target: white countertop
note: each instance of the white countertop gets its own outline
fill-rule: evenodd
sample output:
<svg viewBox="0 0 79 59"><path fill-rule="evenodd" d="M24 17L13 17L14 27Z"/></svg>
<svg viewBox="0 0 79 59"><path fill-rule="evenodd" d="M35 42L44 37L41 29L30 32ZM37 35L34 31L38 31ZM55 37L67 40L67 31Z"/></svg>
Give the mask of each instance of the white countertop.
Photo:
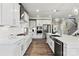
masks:
<svg viewBox="0 0 79 59"><path fill-rule="evenodd" d="M28 35L24 36L18 36L15 38L9 39L11 38L0 38L0 45L7 44L14 44L18 41L24 38L28 38Z"/></svg>
<svg viewBox="0 0 79 59"><path fill-rule="evenodd" d="M79 45L79 37L77 36L67 35L63 35L60 37L54 37L57 39L64 43L64 44L71 45L71 47L74 46L74 47L78 47ZM53 35L55 34L48 33L48 35Z"/></svg>
<svg viewBox="0 0 79 59"><path fill-rule="evenodd" d="M57 39L61 41L66 45L67 45L68 48L72 48L70 47L75 48L79 48L79 37L76 37L68 35L62 35L62 37L54 37Z"/></svg>
<svg viewBox="0 0 79 59"><path fill-rule="evenodd" d="M69 44L75 43L79 43L79 37L72 36L68 35L63 35L60 37L54 37L65 43L71 43Z"/></svg>

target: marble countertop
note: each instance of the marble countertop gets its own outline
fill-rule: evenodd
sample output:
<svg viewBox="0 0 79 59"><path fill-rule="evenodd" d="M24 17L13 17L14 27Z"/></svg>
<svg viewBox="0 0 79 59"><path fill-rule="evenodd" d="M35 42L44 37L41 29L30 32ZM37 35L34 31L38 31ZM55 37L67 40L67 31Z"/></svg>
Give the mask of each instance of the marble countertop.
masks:
<svg viewBox="0 0 79 59"><path fill-rule="evenodd" d="M67 35L63 35L60 37L54 37L55 38L59 40L65 44L75 46L73 47L78 47L79 45L79 37L77 36ZM49 34L48 32L48 35L55 35L50 33L51 34ZM53 37L52 37L52 38L53 38Z"/></svg>
<svg viewBox="0 0 79 59"><path fill-rule="evenodd" d="M63 42L64 43L71 44L75 43L79 43L79 37L76 37L68 35L63 35L60 37L54 37L57 39Z"/></svg>
<svg viewBox="0 0 79 59"><path fill-rule="evenodd" d="M0 38L0 45L5 44L14 44L18 41L19 41L24 38L28 38L29 35L25 35L27 36L18 36L14 38Z"/></svg>

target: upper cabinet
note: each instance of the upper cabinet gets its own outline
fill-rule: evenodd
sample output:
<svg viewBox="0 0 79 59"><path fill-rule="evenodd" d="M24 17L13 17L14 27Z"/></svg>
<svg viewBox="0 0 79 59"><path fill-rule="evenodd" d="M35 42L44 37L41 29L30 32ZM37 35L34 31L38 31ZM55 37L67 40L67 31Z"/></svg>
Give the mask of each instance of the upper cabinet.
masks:
<svg viewBox="0 0 79 59"><path fill-rule="evenodd" d="M20 5L16 3L2 3L2 9L1 7L2 11L2 23L0 24L4 25L15 26L19 25L20 19Z"/></svg>
<svg viewBox="0 0 79 59"><path fill-rule="evenodd" d="M27 13L25 11L25 14L24 19L26 23L26 27L29 27L29 17Z"/></svg>
<svg viewBox="0 0 79 59"><path fill-rule="evenodd" d="M13 4L5 3L3 3L2 6L2 24L5 25L11 25L12 24L13 14Z"/></svg>
<svg viewBox="0 0 79 59"><path fill-rule="evenodd" d="M0 25L1 23L1 7L2 7L0 3Z"/></svg>
<svg viewBox="0 0 79 59"><path fill-rule="evenodd" d="M20 26L20 5L16 3L14 5L14 11L13 15L14 17L14 21L12 22L16 23L14 24L18 26L19 24Z"/></svg>
<svg viewBox="0 0 79 59"><path fill-rule="evenodd" d="M21 3L20 6L20 15L21 23L21 27L24 27L22 28L27 27L28 29L29 25L29 17L28 13L25 9Z"/></svg>
<svg viewBox="0 0 79 59"><path fill-rule="evenodd" d="M29 17L27 13L25 11L24 14L22 18L21 19L21 27L25 27L29 28Z"/></svg>

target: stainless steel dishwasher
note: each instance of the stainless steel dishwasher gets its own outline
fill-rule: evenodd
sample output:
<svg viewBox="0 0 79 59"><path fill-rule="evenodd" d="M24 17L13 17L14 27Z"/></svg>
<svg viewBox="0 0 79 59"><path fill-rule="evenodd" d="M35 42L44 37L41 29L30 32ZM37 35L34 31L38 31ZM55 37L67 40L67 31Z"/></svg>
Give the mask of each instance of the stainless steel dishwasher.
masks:
<svg viewBox="0 0 79 59"><path fill-rule="evenodd" d="M63 42L62 42L55 38L53 38L54 40L54 55L57 56L63 56Z"/></svg>

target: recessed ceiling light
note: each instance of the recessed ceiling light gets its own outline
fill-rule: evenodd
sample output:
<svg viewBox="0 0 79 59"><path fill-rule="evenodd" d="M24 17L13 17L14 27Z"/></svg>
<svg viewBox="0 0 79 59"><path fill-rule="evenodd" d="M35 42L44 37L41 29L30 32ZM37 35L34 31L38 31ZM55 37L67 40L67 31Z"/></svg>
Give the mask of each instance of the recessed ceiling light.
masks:
<svg viewBox="0 0 79 59"><path fill-rule="evenodd" d="M36 9L36 12L39 12L39 9Z"/></svg>
<svg viewBox="0 0 79 59"><path fill-rule="evenodd" d="M54 9L53 12L56 12L58 10Z"/></svg>

